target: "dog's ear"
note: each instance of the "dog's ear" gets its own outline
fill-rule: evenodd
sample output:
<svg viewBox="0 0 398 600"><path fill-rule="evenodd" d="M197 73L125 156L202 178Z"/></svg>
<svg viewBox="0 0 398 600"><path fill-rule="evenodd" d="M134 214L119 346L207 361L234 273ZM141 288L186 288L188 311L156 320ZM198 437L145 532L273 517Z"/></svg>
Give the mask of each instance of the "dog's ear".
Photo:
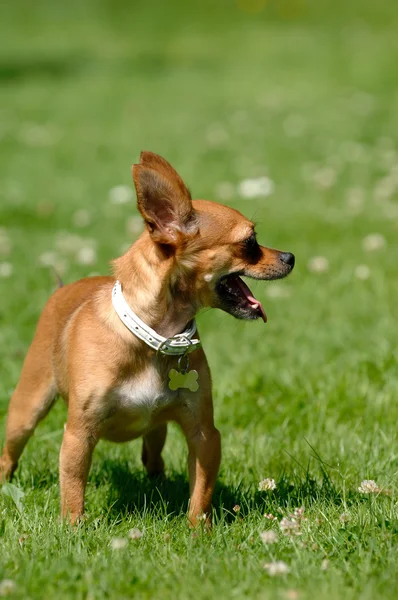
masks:
<svg viewBox="0 0 398 600"><path fill-rule="evenodd" d="M166 160L151 152L142 152L140 158L140 164L133 165L132 172L137 194L137 205L154 240L159 243L175 246L184 238L193 236L197 231L197 226L190 193L180 176Z"/></svg>

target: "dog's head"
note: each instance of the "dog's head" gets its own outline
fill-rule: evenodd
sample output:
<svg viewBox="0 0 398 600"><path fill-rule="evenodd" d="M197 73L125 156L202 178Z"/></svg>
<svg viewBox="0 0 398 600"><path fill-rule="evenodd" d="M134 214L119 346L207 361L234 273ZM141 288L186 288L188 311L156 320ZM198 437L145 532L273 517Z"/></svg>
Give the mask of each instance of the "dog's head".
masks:
<svg viewBox="0 0 398 600"><path fill-rule="evenodd" d="M141 152L140 163L132 167L137 196L138 207L145 221L150 243L156 246L157 253L171 264L168 283L172 295L183 297L194 306L219 308L241 319L255 319L262 317L266 322L266 316L261 304L253 295L240 276L263 280L283 278L290 273L294 265L294 254L260 246L257 241L254 224L235 209L213 202L204 200L192 200L190 193L179 175L166 160L150 152Z"/></svg>

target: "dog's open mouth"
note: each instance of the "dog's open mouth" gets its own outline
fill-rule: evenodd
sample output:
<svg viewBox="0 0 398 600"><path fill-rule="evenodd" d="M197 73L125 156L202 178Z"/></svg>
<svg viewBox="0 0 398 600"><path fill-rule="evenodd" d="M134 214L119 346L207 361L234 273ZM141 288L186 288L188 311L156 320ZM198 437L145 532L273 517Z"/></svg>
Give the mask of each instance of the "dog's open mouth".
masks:
<svg viewBox="0 0 398 600"><path fill-rule="evenodd" d="M221 301L221 308L236 317L242 319L256 319L260 317L267 323L267 316L260 301L256 299L247 285L237 274L231 274L220 279L216 286L216 290Z"/></svg>

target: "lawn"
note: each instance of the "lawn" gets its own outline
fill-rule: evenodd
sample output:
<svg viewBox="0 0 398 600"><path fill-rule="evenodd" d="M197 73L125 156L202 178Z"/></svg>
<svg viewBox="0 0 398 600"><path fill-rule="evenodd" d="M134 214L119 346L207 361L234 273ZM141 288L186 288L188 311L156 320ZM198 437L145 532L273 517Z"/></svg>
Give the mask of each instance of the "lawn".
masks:
<svg viewBox="0 0 398 600"><path fill-rule="evenodd" d="M2 7L0 31L0 441L2 445L7 406L42 307L56 286L53 264L66 282L110 270L108 265L141 231L129 169L143 148L164 155L186 179L194 197L214 199L232 205L256 221L260 242L296 253L296 268L287 280L254 284L253 290L265 306L270 322L242 323L219 311L207 311L197 318L213 375L216 422L223 439L223 459L215 496L213 534L189 531L185 516L188 498L185 442L180 432L171 425L164 454L167 467L167 481L149 482L140 463L140 441L117 446L102 441L96 449L86 495L87 521L74 530L59 521L58 458L66 411L61 399L26 447L11 488L0 491L0 594L15 598L146 598L361 599L396 598L398 565L397 342L398 292L398 8L390 0L323 3L308 0L171 2L41 1L30 3L17 0ZM262 194L247 198L247 179L265 177ZM362 480L374 480L379 491L359 491ZM275 490L258 491L260 480L275 479ZM25 495L20 499L9 497L10 490Z"/></svg>

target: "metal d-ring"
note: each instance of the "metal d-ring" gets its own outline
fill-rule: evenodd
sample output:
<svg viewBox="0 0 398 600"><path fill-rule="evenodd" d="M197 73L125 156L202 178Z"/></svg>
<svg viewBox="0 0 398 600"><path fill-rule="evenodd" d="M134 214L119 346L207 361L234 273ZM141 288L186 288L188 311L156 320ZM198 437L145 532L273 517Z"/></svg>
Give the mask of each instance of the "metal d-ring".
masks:
<svg viewBox="0 0 398 600"><path fill-rule="evenodd" d="M182 354L178 360L178 368L179 372L185 375L187 372L189 368L189 354L191 346L193 345L191 340L182 334L179 338L180 339L184 339L187 343L188 341L188 346L185 351L183 355Z"/></svg>
<svg viewBox="0 0 398 600"><path fill-rule="evenodd" d="M187 372L189 368L189 356L187 352L186 352L181 356L179 357L178 362L178 371L183 374L185 375Z"/></svg>
<svg viewBox="0 0 398 600"><path fill-rule="evenodd" d="M165 339L160 345L157 350L157 354L161 353L164 346L165 346L169 343L171 347L173 347L171 343L174 340L180 340L185 341L188 345L188 346L184 352L180 359L188 354L190 351L191 346L193 346L192 340L190 339L186 336L182 334L177 334L179 335L175 336ZM178 348L178 346L174 346L174 348ZM188 360L188 364L189 366L189 362Z"/></svg>
<svg viewBox="0 0 398 600"><path fill-rule="evenodd" d="M173 338L168 338L161 342L161 343L158 348L156 352L157 355L162 352L163 345L164 346Z"/></svg>

